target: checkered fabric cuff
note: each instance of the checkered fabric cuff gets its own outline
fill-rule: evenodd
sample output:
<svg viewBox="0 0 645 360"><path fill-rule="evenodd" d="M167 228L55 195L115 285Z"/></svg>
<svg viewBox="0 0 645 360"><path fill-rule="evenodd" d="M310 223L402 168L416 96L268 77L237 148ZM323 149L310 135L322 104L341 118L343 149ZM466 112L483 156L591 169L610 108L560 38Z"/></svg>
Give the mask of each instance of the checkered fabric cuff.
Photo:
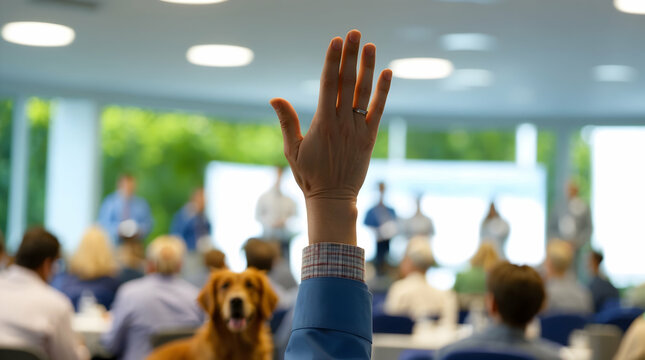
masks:
<svg viewBox="0 0 645 360"><path fill-rule="evenodd" d="M365 270L364 249L355 246L337 243L318 243L306 247L303 251L301 280L304 280L317 277L339 277L364 282L365 274Z"/></svg>

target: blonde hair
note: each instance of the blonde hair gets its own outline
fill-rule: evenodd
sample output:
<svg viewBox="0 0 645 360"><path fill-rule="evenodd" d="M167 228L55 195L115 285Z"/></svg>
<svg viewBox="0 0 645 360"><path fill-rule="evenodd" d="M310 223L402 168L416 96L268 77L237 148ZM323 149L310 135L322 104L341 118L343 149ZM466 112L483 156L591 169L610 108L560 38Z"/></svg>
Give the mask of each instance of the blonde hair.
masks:
<svg viewBox="0 0 645 360"><path fill-rule="evenodd" d="M498 254L493 245L486 242L481 244L474 256L470 259L470 263L472 267L477 267L482 268L486 271L488 271L498 263L500 259Z"/></svg>
<svg viewBox="0 0 645 360"><path fill-rule="evenodd" d="M155 271L163 275L170 275L178 273L181 269L182 262L186 249L185 244L178 237L169 235L162 235L153 240L149 245L147 249L147 259L155 266Z"/></svg>
<svg viewBox="0 0 645 360"><path fill-rule="evenodd" d="M554 272L559 274L563 274L570 268L573 261L574 254L571 246L568 242L558 239L554 239L549 242L547 249L547 258L549 265Z"/></svg>
<svg viewBox="0 0 645 360"><path fill-rule="evenodd" d="M69 260L69 272L84 280L91 280L106 276L113 276L116 274L118 267L110 241L107 233L97 226L91 226L84 234L78 247Z"/></svg>

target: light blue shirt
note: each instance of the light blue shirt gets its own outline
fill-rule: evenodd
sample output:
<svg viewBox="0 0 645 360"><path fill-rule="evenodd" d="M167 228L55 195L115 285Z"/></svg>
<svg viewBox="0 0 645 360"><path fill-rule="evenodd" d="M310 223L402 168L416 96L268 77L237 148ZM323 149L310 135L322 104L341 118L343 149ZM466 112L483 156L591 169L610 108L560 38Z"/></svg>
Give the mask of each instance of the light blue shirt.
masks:
<svg viewBox="0 0 645 360"><path fill-rule="evenodd" d="M291 335L285 355L285 360L332 359L371 359L372 336L371 295L368 290L366 284L355 280L333 277L318 277L302 281L296 303Z"/></svg>
<svg viewBox="0 0 645 360"><path fill-rule="evenodd" d="M149 205L144 199L134 196L128 199L126 199L116 191L105 198L99 210L98 222L108 233L114 242L119 242L118 229L119 224L123 221L131 219L137 223L141 239L145 239L152 229L153 221Z"/></svg>
<svg viewBox="0 0 645 360"><path fill-rule="evenodd" d="M488 327L482 332L447 346L439 350L435 355L435 359L440 360L444 358L448 353L459 350L478 349L482 349L517 352L521 352L534 357L538 360L560 360L560 346L556 344L540 339L530 340L526 338L523 330L517 328L513 328L502 324L496 324Z"/></svg>
<svg viewBox="0 0 645 360"><path fill-rule="evenodd" d="M200 327L204 320L204 314L196 301L199 291L196 287L178 277L173 276L168 277L157 274L151 274L143 278L130 281L121 286L117 293L111 312L113 321L111 330L102 337L102 343L108 351L122 360L142 360L151 352L150 336L154 333L166 329Z"/></svg>

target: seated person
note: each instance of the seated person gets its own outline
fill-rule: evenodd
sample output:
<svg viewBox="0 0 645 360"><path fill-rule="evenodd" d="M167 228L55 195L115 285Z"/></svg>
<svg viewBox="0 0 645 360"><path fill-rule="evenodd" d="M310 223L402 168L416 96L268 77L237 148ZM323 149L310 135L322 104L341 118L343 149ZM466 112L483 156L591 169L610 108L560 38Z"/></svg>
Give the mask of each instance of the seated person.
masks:
<svg viewBox="0 0 645 360"><path fill-rule="evenodd" d="M202 269L194 273L185 276L186 280L199 288L203 287L208 279L212 271L222 269L227 269L226 258L225 254L221 251L216 249L212 249L205 252L202 256Z"/></svg>
<svg viewBox="0 0 645 360"><path fill-rule="evenodd" d="M0 288L2 292L0 299L0 347L29 347L40 351L52 360L69 360L89 358L89 354L72 329L73 308L69 299L48 285L49 278L53 275L54 265L59 256L60 246L57 238L42 228L33 228L26 232L16 255L15 264L10 266L0 277Z"/></svg>
<svg viewBox="0 0 645 360"><path fill-rule="evenodd" d="M54 287L69 297L77 311L79 311L79 300L82 295L88 294L94 297L99 305L103 305L106 309L110 308L117 290L120 285L116 277L118 266L107 233L97 226L93 226L86 231L76 251L69 259L67 271L56 276L52 282Z"/></svg>
<svg viewBox="0 0 645 360"><path fill-rule="evenodd" d="M118 247L118 261L121 267L117 277L120 284L136 279L140 278L144 276L145 256L143 248L139 242L131 241L126 241Z"/></svg>
<svg viewBox="0 0 645 360"><path fill-rule="evenodd" d="M453 288L457 295L460 309L469 309L472 303L478 301L482 301L486 291L486 276L488 271L500 261L498 254L493 244L486 242L481 244L478 250L470 260L470 268L457 274L455 283Z"/></svg>
<svg viewBox="0 0 645 360"><path fill-rule="evenodd" d="M449 353L455 351L473 349L487 349L505 351L523 352L532 356L539 360L553 360L560 359L559 353L560 349L559 345L539 339L531 340L526 337L525 332L527 327L543 306L545 299L545 289L543 281L537 272L533 268L526 266L519 266L505 262L497 264L490 272L487 281L486 308L493 322L486 330L440 349L435 356L436 359L441 359Z"/></svg>
<svg viewBox="0 0 645 360"><path fill-rule="evenodd" d="M548 245L545 263L546 277L547 307L545 312L570 313L576 313L587 314L593 312L593 306L591 294L587 288L579 284L571 270L574 258L574 252L572 246L568 242L556 239L551 241Z"/></svg>
<svg viewBox="0 0 645 360"><path fill-rule="evenodd" d="M184 242L173 236L160 236L149 245L147 251L147 260L148 274L140 279L132 280L122 285L119 289L111 310L112 320L112 327L101 339L105 348L119 359L128 360L140 360L145 358L151 350L150 338L152 334L164 330L183 328L198 328L204 320L204 315L196 300L200 290L179 277L185 249Z"/></svg>
<svg viewBox="0 0 645 360"><path fill-rule="evenodd" d="M402 278L393 283L388 292L385 301L384 308L385 314L407 316L414 319L419 319L440 316L440 324L449 326L456 325L457 311L456 297L452 291L442 291L433 287L427 282L425 274L434 261L428 239L422 236L410 240L406 253L399 267L400 274Z"/></svg>
<svg viewBox="0 0 645 360"><path fill-rule="evenodd" d="M591 293L595 312L600 312L607 301L612 300L620 299L620 295L618 291L605 276L600 273L600 265L603 260L603 255L598 252L593 251L590 255L589 260L589 271L591 276L591 280L589 284L589 289Z"/></svg>
<svg viewBox="0 0 645 360"><path fill-rule="evenodd" d="M631 325L625 334L623 338L618 351L613 360L640 360L645 359L645 341L642 340L645 339L645 317L640 315Z"/></svg>
<svg viewBox="0 0 645 360"><path fill-rule="evenodd" d="M270 273L277 259L280 257L280 249L275 242L269 242L255 238L250 238L244 246L244 250L247 262L247 267L252 267ZM297 295L297 288L286 289L269 277L269 281L279 300L276 310L281 310L290 309L295 303Z"/></svg>

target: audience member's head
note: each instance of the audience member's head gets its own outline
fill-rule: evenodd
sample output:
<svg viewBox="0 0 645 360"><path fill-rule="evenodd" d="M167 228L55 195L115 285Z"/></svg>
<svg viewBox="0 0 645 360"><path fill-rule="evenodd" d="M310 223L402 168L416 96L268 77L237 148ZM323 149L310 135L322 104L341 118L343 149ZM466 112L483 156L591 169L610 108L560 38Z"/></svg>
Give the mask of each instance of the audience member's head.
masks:
<svg viewBox="0 0 645 360"><path fill-rule="evenodd" d="M60 243L56 237L41 227L36 227L26 231L15 258L15 264L28 269L35 271L44 281L48 281L51 276L54 272L54 265L60 254Z"/></svg>
<svg viewBox="0 0 645 360"><path fill-rule="evenodd" d="M223 269L227 268L225 255L221 250L212 249L203 254L203 258L204 264L207 269L214 270Z"/></svg>
<svg viewBox="0 0 645 360"><path fill-rule="evenodd" d="M127 173L125 173L120 175L117 183L117 187L120 194L125 197L128 198L133 196L136 190L136 180L134 176Z"/></svg>
<svg viewBox="0 0 645 360"><path fill-rule="evenodd" d="M486 242L482 243L475 255L470 259L470 263L472 267L484 269L486 271L488 271L500 261L499 256L495 248L491 243Z"/></svg>
<svg viewBox="0 0 645 360"><path fill-rule="evenodd" d="M274 243L267 242L256 238L250 238L246 243L244 247L247 263L247 267L252 267L261 270L270 271L279 255L279 251Z"/></svg>
<svg viewBox="0 0 645 360"><path fill-rule="evenodd" d="M118 249L118 261L122 267L130 269L143 270L143 266L145 259L145 252L141 243L137 241L125 241Z"/></svg>
<svg viewBox="0 0 645 360"><path fill-rule="evenodd" d="M184 242L180 239L174 236L168 235L162 235L153 240L148 246L147 250L148 270L150 272L155 272L165 276L168 276L176 274L180 272L186 250Z"/></svg>
<svg viewBox="0 0 645 360"><path fill-rule="evenodd" d="M596 276L600 273L600 266L604 258L602 254L601 253L596 251L592 251L589 256L589 268L591 275Z"/></svg>
<svg viewBox="0 0 645 360"><path fill-rule="evenodd" d="M567 272L571 266L574 258L574 253L572 247L568 242L559 239L555 239L550 241L547 247L547 251L545 265L547 277L551 278L555 277L556 278L563 277Z"/></svg>
<svg viewBox="0 0 645 360"><path fill-rule="evenodd" d="M544 282L538 273L532 267L514 265L507 262L501 262L492 268L487 277L487 307L490 314L493 318L509 326L520 328L525 328L543 307L546 296Z"/></svg>
<svg viewBox="0 0 645 360"><path fill-rule="evenodd" d="M107 233L97 226L92 226L85 232L77 249L69 260L69 273L74 275L83 280L91 280L103 277L112 277L116 275L118 267L110 241Z"/></svg>
<svg viewBox="0 0 645 360"><path fill-rule="evenodd" d="M191 197L191 204L193 208L197 213L201 213L204 211L205 205L205 195L204 188L200 187L193 191L193 193Z"/></svg>
<svg viewBox="0 0 645 360"><path fill-rule="evenodd" d="M411 238L409 242L403 259L399 267L400 276L405 277L413 273L418 273L425 274L428 269L434 264L434 260L431 248L427 237L423 236L416 236Z"/></svg>

